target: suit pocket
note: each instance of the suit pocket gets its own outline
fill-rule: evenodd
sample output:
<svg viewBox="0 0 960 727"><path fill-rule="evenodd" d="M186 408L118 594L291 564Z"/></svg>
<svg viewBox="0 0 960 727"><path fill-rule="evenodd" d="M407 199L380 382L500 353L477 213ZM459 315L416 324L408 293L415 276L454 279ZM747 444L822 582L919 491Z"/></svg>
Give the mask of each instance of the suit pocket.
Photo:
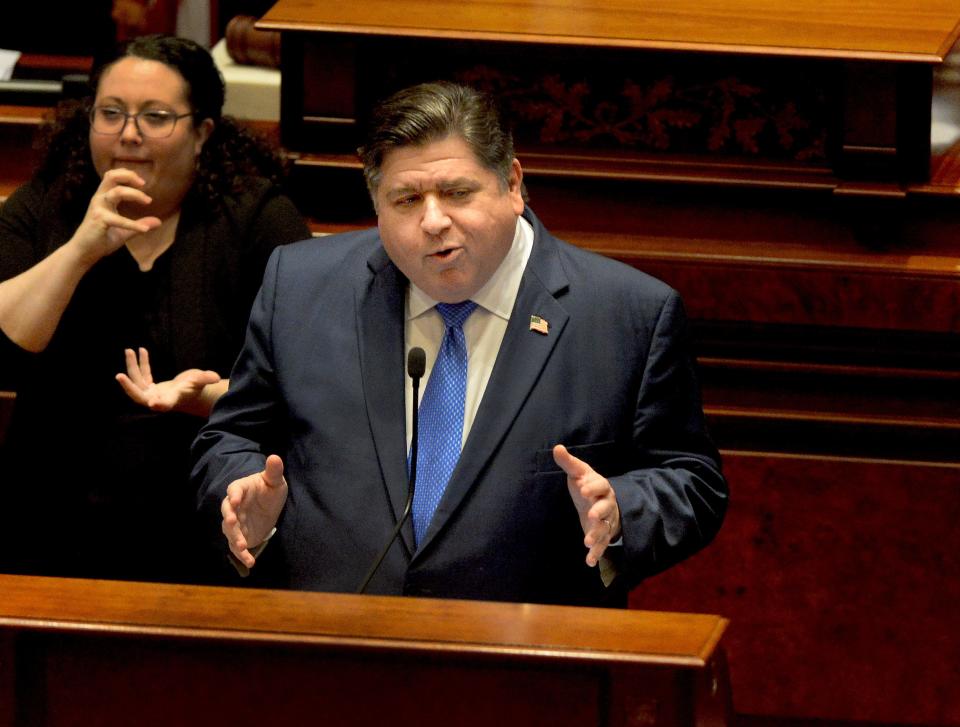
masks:
<svg viewBox="0 0 960 727"><path fill-rule="evenodd" d="M579 459L583 460L604 477L609 477L619 473L617 469L618 460L616 442L610 440L601 442L583 445L567 446L568 452ZM563 472L555 462L552 449L537 450L536 457L536 475L539 477L547 475L563 475Z"/></svg>

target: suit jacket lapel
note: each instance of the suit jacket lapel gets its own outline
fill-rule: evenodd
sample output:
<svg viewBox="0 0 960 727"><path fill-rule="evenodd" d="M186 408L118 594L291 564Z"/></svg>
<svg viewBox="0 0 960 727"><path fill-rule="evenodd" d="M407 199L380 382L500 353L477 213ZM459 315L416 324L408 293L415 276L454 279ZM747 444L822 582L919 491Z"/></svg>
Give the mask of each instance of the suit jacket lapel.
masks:
<svg viewBox="0 0 960 727"><path fill-rule="evenodd" d="M530 212L524 214L533 225L535 232L534 244L493 370L461 456L421 545L422 550L454 512L479 478L484 467L497 448L529 396L560 337L569 317L568 313L557 300L555 296L569 284L558 257L555 241ZM547 336L530 329L530 318L536 314L550 322Z"/></svg>
<svg viewBox="0 0 960 727"><path fill-rule="evenodd" d="M388 498L397 520L401 515L407 494L407 461L405 429L404 297L407 283L405 278L389 260L382 248L378 248L367 261L371 276L365 287L358 289L357 296L360 365L364 399L372 436ZM409 552L413 551L413 526L408 523L403 533Z"/></svg>

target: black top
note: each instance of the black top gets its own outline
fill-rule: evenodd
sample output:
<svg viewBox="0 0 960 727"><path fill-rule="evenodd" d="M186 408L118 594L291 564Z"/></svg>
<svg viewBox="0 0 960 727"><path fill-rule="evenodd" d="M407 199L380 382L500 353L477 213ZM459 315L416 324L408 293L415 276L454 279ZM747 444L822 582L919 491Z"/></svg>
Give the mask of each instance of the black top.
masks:
<svg viewBox="0 0 960 727"><path fill-rule="evenodd" d="M125 369L124 348L148 348L154 381L164 381L189 368L213 369L226 378L243 341L248 314L270 252L277 245L309 237L309 231L293 204L266 181L255 179L244 194L224 199L216 209L187 201L183 206L174 244L144 273L125 247L98 262L81 281L46 351L29 355L0 333L0 385L18 392L2 464L4 530L18 533L0 552L0 569L48 574L160 580L196 580L199 576L198 554L190 534L194 517L194 494L188 486L189 447L203 421L198 417L175 413L153 413L130 400L113 377ZM64 220L63 190L34 181L15 192L0 211L0 279L8 279L37 263L70 237L80 219Z"/></svg>

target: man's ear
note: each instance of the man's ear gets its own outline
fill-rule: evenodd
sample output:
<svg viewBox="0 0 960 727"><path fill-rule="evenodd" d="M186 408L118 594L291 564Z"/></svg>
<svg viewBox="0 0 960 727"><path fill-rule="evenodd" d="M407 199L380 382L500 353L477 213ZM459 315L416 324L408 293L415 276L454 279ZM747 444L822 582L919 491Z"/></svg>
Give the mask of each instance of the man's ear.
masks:
<svg viewBox="0 0 960 727"><path fill-rule="evenodd" d="M519 216L524 211L523 188L522 184L523 174L521 166L518 160L515 157L512 162L510 173L508 180L508 194L511 198L511 202L515 213Z"/></svg>

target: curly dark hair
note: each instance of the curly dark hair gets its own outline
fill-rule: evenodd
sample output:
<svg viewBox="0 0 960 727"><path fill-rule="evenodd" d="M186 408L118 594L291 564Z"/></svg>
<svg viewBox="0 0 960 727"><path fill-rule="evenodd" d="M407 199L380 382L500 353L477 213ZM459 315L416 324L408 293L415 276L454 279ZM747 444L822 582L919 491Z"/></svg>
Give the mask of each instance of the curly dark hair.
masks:
<svg viewBox="0 0 960 727"><path fill-rule="evenodd" d="M199 156L196 174L189 197L214 206L223 195L242 191L250 177L261 177L279 183L285 175L285 163L280 153L265 140L244 127L231 117L222 115L224 96L224 81L209 52L197 43L187 39L162 35L151 35L134 39L120 46L115 53L98 64L91 74L87 97L81 100L66 100L59 103L52 118L43 127L39 143L42 159L37 174L45 182L59 181L64 184L68 202L86 205L99 182L99 178L93 166L89 147L90 111L100 79L108 68L122 58L130 56L161 62L178 72L186 83L188 101L193 109L194 124L208 118L214 121L214 127Z"/></svg>

